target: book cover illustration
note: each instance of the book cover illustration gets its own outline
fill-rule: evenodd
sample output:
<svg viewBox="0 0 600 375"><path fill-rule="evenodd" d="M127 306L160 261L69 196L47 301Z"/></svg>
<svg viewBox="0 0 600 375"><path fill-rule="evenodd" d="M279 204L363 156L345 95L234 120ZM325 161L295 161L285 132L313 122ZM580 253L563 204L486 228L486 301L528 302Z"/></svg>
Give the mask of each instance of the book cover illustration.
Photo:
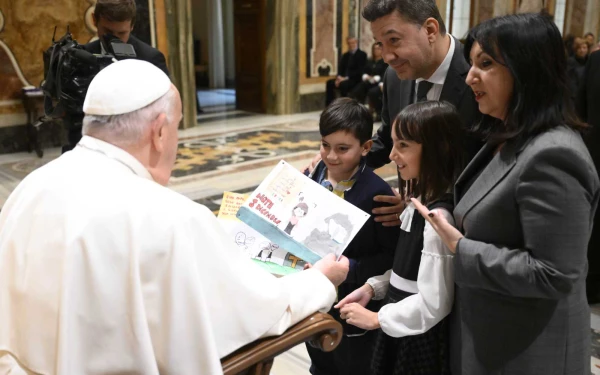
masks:
<svg viewBox="0 0 600 375"><path fill-rule="evenodd" d="M236 215L238 210L247 199L249 195L229 192L225 192L222 201L217 218L238 248L261 267L273 274L282 276L303 270L304 266L306 262L290 253L278 245L274 243L237 218Z"/></svg>
<svg viewBox="0 0 600 375"><path fill-rule="evenodd" d="M281 161L250 196L238 210L237 217L274 243L307 262L314 263L326 255L331 253L339 257L370 216L361 210L325 189L284 161Z"/></svg>

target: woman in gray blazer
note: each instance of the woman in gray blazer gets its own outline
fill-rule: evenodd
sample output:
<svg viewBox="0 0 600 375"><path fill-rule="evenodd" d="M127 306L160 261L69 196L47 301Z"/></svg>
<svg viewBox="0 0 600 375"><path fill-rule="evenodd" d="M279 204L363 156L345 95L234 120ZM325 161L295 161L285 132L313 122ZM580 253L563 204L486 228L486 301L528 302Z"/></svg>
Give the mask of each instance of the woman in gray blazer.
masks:
<svg viewBox="0 0 600 375"><path fill-rule="evenodd" d="M451 360L453 375L514 374L530 375L545 374L590 374L590 314L585 291L585 278L587 271L586 251L600 194L598 175L579 132L586 127L573 115L567 87L566 64L560 33L550 18L538 14L521 14L492 19L475 27L468 36L465 53L472 65L466 81L474 92L484 118L479 130L487 131L487 143L467 167L456 183L454 215L458 230L447 223L442 215L438 215L415 202L421 212L455 253L455 304L451 319Z"/></svg>

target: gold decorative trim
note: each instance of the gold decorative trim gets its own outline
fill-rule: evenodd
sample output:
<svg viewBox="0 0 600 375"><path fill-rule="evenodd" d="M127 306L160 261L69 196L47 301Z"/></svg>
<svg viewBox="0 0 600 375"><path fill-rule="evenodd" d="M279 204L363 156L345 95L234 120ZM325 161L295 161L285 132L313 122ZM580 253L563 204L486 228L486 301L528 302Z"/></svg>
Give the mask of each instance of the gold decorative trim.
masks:
<svg viewBox="0 0 600 375"><path fill-rule="evenodd" d="M9 47L1 40L0 41L0 46L6 53L9 58L14 69L19 79L23 84L25 87L32 86L27 80L23 74L21 69L13 53Z"/></svg>
<svg viewBox="0 0 600 375"><path fill-rule="evenodd" d="M3 13L1 9L0 10L0 32L2 32L4 28L5 22Z"/></svg>
<svg viewBox="0 0 600 375"><path fill-rule="evenodd" d="M93 15L95 8L96 1L94 0L87 0L90 4L89 8L85 11L84 18L84 22L86 27L89 31L95 35L97 33L97 29L94 25L93 20Z"/></svg>

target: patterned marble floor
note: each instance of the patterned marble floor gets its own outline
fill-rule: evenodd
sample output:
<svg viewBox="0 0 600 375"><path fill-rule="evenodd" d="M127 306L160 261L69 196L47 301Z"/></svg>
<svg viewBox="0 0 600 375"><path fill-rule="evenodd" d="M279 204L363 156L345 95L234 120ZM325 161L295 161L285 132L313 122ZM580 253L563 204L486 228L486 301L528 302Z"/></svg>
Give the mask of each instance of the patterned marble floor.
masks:
<svg viewBox="0 0 600 375"><path fill-rule="evenodd" d="M216 211L221 204L221 198L224 191L246 192L252 191L282 158L298 168L307 165L319 148L318 121L319 113L313 113L283 116L255 115L238 111L199 116L197 127L180 131L180 145L174 172L168 187ZM0 155L0 209L10 193L27 174L59 156L59 149L45 150L44 158L40 159L33 154L24 153ZM276 358L272 374L280 375L307 374L310 361L303 344ZM591 373L600 375L600 305L593 306L592 321L592 344ZM389 165L376 172L391 184L395 185L396 173L394 167Z"/></svg>

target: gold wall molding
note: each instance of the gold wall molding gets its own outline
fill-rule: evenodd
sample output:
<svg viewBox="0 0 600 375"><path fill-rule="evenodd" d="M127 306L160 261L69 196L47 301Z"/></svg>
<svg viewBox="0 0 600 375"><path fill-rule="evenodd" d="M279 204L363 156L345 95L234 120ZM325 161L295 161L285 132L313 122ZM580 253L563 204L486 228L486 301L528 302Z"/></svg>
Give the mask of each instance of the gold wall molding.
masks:
<svg viewBox="0 0 600 375"><path fill-rule="evenodd" d="M96 0L87 0L87 2L91 4L90 5L87 9L85 13L84 18L85 25L91 34L95 35L90 39L90 41L96 39L97 39L97 29L94 24L93 21L93 14L95 10L95 8Z"/></svg>
<svg viewBox="0 0 600 375"><path fill-rule="evenodd" d="M8 45L6 45L1 39L0 42L0 46L5 52L10 60L11 63L19 79L23 84L24 87L33 86L24 76L20 66L16 58Z"/></svg>

